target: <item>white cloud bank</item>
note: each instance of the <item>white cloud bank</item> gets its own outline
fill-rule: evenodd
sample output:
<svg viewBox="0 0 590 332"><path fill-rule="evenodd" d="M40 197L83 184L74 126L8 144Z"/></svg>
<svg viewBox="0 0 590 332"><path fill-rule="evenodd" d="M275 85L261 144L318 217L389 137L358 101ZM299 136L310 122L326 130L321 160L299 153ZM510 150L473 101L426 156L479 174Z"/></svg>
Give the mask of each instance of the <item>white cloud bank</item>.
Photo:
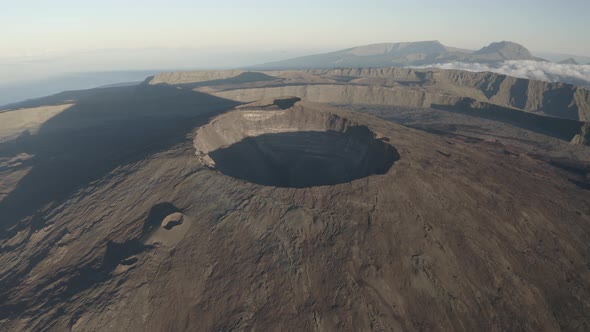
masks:
<svg viewBox="0 0 590 332"><path fill-rule="evenodd" d="M511 61L506 61L499 65L492 65L476 63L472 63L456 62L423 66L430 68L453 69L477 72L492 72L515 77L552 82L562 82L585 86L590 86L590 65L561 64L550 62L542 62L526 60L515 60Z"/></svg>

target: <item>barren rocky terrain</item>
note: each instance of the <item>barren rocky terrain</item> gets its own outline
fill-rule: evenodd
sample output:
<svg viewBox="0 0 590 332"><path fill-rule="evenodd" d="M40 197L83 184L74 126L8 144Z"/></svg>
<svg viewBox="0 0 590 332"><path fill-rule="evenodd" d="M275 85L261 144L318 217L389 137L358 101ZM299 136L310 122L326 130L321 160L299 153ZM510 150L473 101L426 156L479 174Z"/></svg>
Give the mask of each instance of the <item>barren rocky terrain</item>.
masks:
<svg viewBox="0 0 590 332"><path fill-rule="evenodd" d="M272 71L262 72L230 71L163 73L150 78L147 83L152 85L163 84L177 85L241 102L252 102L257 100L280 96L296 96L316 102L345 105L358 104L385 105L420 108L428 108L433 105L448 105L453 106L468 99L541 115L584 121L590 120L590 91L576 86L562 83L550 83L517 78L491 73L476 73L452 70L392 68L370 68L368 69L339 69L292 71Z"/></svg>
<svg viewBox="0 0 590 332"><path fill-rule="evenodd" d="M488 73L391 68L253 72L239 71L168 73L149 78L142 85L70 92L13 105L0 116L23 117L23 122L0 122L0 189L0 331L37 331L322 330L435 331L456 330L586 331L590 329L590 151L588 147L589 91L570 85L529 81Z"/></svg>

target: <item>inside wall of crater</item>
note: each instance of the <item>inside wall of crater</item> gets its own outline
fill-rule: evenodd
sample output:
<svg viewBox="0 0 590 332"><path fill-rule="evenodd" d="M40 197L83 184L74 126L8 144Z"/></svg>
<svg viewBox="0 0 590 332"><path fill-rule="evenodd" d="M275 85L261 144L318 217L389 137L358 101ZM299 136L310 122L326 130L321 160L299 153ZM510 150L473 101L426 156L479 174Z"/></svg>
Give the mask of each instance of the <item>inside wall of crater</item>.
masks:
<svg viewBox="0 0 590 332"><path fill-rule="evenodd" d="M195 147L200 158L212 168L232 177L264 185L299 188L344 183L371 175L386 173L389 169L400 157L397 150L365 126L354 123L344 117L332 113L305 108L300 105L286 110L245 108L222 115L198 130L195 139Z"/></svg>

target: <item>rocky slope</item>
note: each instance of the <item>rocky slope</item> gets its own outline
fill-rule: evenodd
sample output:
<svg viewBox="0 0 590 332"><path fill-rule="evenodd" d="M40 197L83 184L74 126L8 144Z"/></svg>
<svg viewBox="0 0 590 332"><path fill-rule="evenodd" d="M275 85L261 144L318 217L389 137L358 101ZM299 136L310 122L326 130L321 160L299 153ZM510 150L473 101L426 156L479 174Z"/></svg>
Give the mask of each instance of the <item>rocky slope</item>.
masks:
<svg viewBox="0 0 590 332"><path fill-rule="evenodd" d="M278 89L282 94L307 79L316 87L350 87L329 96L376 88L354 80L383 82L379 89L395 91L396 87L432 94L426 82L438 72L402 71L403 80L374 72L353 76L307 72L268 72L261 76L235 72L177 74L152 78L160 84L69 93L20 105L32 107L69 102L72 106L36 124L30 134L0 144L0 182L4 195L0 203L0 331L90 331L111 330L150 331L204 330L590 330L590 208L590 156L589 149L499 122L463 114L457 110L410 109L406 118L417 117L411 128L383 119L403 116L403 109L362 106L382 118L351 110L362 105L350 104L348 110L293 97L268 99L245 105L216 96L227 92L248 100L247 90ZM474 98L467 107L486 107ZM6 183L7 174L17 180Z"/></svg>
<svg viewBox="0 0 590 332"><path fill-rule="evenodd" d="M0 142L12 140L23 134L23 132L36 133L41 125L48 120L72 106L72 104L65 104L61 105L55 105L42 107L30 108L18 112L0 111L0 138Z"/></svg>
<svg viewBox="0 0 590 332"><path fill-rule="evenodd" d="M453 105L464 98L468 98L541 115L584 121L590 121L590 91L569 84L544 82L517 78L491 73L476 73L456 70L389 68L377 68L373 69L339 69L296 71L276 71L260 72L266 74L264 79L254 77L249 81L242 81L237 84L231 81L218 82L213 86L207 84L206 79L208 72L194 72L162 74L147 80L147 84L161 84L180 85L242 102L251 102L256 100L276 97L295 96L318 102L340 104L358 104L391 105L407 107L429 107L433 104L442 104ZM229 71L215 74L228 78L255 73L243 71Z"/></svg>
<svg viewBox="0 0 590 332"><path fill-rule="evenodd" d="M354 70L346 69L326 71L312 71L317 74L323 75L368 77L382 79L389 79L395 82L406 83L416 83L432 94L447 94L473 98L479 100L543 115L586 121L590 121L590 91L572 85L561 83L552 83L523 79L492 73L476 73L456 70L420 69L406 69L392 68L390 69L368 69ZM407 90L415 90L414 86Z"/></svg>
<svg viewBox="0 0 590 332"><path fill-rule="evenodd" d="M590 145L590 124L586 123L582 128L577 135L573 138L573 143L583 145Z"/></svg>
<svg viewBox="0 0 590 332"><path fill-rule="evenodd" d="M521 45L513 42L505 41L500 42L495 42L479 50L472 53L467 59L467 61L483 63L489 63L500 62L508 60L541 60L541 59L534 57L528 49Z"/></svg>

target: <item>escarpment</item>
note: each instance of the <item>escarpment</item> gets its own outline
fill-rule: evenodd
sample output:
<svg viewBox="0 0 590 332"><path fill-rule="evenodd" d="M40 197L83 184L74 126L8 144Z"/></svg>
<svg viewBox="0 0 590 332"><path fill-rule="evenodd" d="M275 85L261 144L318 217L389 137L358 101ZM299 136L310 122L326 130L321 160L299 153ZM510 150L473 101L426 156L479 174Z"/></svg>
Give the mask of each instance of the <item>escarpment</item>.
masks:
<svg viewBox="0 0 590 332"><path fill-rule="evenodd" d="M288 96L297 96L316 102L339 104L393 105L407 107L428 107L432 104L443 104L452 105L465 97L474 99L541 115L583 121L590 121L590 91L565 83L552 83L516 78L493 73L478 73L454 70L395 68L328 69L313 69L302 71L272 71L262 72L277 79L249 87L229 84L218 87L210 87L204 90L223 97L244 102L250 102L261 99ZM171 84L204 83L207 78L232 77L245 72L228 71L214 74L206 72L193 72L156 75L148 84ZM305 75L305 79L300 78Z"/></svg>

